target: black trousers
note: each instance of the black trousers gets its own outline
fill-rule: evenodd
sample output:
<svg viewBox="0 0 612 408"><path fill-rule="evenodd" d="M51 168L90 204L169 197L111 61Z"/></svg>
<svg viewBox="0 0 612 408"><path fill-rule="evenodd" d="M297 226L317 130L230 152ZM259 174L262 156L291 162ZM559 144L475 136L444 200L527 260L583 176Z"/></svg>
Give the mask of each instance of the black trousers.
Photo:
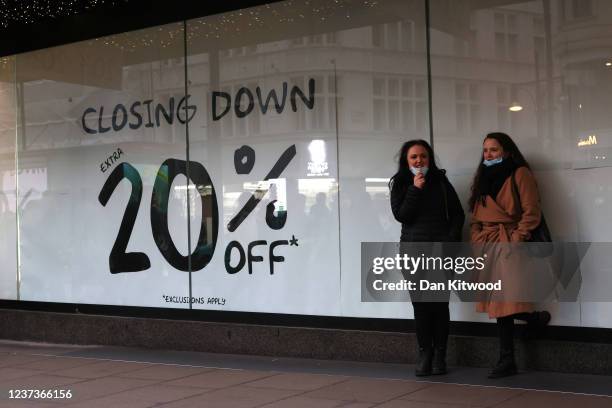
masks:
<svg viewBox="0 0 612 408"><path fill-rule="evenodd" d="M442 348L446 349L449 331L449 323L450 319L449 306L449 302L412 302L414 310L414 314L417 339L420 348L426 349L435 348Z"/></svg>
<svg viewBox="0 0 612 408"><path fill-rule="evenodd" d="M514 349L514 319L525 321L529 323L535 319L535 313L530 313L524 312L502 317L497 319L498 334L500 342L500 348L502 353L505 351L509 353L513 353Z"/></svg>

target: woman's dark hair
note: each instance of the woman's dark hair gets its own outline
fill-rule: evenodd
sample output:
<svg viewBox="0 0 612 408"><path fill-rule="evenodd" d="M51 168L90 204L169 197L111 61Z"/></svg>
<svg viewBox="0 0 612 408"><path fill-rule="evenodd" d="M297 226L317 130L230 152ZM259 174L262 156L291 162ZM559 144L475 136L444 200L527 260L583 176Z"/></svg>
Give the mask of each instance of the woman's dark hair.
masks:
<svg viewBox="0 0 612 408"><path fill-rule="evenodd" d="M516 168L523 167L531 168L517 146L510 136L501 132L494 132L486 135L482 143L488 139L495 139L502 147L506 158L511 160ZM471 185L471 195L468 204L470 212L474 210L477 200L483 195L479 188L484 166L483 165L484 158L481 152L479 163Z"/></svg>
<svg viewBox="0 0 612 408"><path fill-rule="evenodd" d="M422 146L428 152L429 158L429 172L433 174L438 174L439 170L435 162L433 150L429 143L422 139L415 139L405 142L402 146L396 156L398 163L398 168L396 174L389 180L389 188L391 188L394 181L400 177L407 177L410 172L407 158L408 151L414 146Z"/></svg>

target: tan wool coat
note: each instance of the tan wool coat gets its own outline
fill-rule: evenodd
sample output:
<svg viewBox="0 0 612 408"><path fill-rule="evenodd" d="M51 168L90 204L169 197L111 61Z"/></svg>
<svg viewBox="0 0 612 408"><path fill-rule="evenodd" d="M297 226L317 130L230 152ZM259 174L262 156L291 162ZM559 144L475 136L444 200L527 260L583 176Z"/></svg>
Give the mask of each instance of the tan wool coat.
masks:
<svg viewBox="0 0 612 408"><path fill-rule="evenodd" d="M541 217L541 205L536 181L530 170L526 167L520 167L514 173L523 214L518 218L521 211L512 194L512 177L508 177L494 200L490 196L486 197L485 207L479 200L475 206L472 214L471 227L471 241L478 244L520 242L526 241L530 236L530 231L534 229L539 225ZM498 252L497 257L489 258L488 262L492 265L493 279L501 279L504 285L511 291L520 292L526 282L522 282L518 270L521 260L506 256L501 256ZM535 309L533 303L513 301L494 301L486 299L477 303L476 311L481 312L487 312L490 318L502 317L523 312L531 312Z"/></svg>

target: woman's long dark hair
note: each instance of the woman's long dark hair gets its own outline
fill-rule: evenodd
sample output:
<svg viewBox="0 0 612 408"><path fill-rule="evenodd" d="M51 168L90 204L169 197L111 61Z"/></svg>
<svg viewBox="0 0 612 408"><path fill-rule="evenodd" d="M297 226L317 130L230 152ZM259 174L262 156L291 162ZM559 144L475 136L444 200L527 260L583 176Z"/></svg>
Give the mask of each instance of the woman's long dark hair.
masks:
<svg viewBox="0 0 612 408"><path fill-rule="evenodd" d="M494 139L501 145L506 156L505 160L510 159L516 168L523 167L531 168L520 151L518 147L509 135L501 132L494 132L486 135L482 143L488 139ZM477 201L483 195L479 188L484 166L483 165L484 158L481 152L479 163L471 185L471 195L468 204L470 211L473 211Z"/></svg>
<svg viewBox="0 0 612 408"><path fill-rule="evenodd" d="M389 184L390 188L395 179L399 177L406 177L410 173L407 158L407 154L411 147L416 146L416 145L424 147L428 153L429 157L429 171L433 174L438 174L440 170L438 168L435 161L433 150L429 143L422 139L415 139L405 142L402 146L397 155L398 167L396 174L390 180Z"/></svg>

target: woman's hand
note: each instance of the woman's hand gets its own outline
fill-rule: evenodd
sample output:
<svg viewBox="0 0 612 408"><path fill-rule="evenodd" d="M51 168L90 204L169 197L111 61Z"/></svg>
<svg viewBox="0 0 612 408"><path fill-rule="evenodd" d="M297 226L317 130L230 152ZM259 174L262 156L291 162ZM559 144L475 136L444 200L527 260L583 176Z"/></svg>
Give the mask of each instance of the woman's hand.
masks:
<svg viewBox="0 0 612 408"><path fill-rule="evenodd" d="M420 189L422 189L425 183L425 175L424 177L423 173L418 173L418 174L414 176L414 181L413 179L414 186Z"/></svg>

